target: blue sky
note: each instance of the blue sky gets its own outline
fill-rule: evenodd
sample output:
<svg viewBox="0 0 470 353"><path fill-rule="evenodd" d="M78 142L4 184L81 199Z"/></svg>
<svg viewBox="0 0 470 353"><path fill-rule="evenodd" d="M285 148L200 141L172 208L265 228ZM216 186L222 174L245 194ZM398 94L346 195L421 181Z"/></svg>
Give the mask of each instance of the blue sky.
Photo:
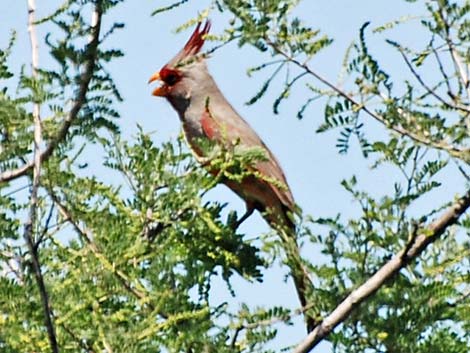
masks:
<svg viewBox="0 0 470 353"><path fill-rule="evenodd" d="M284 169L296 200L306 214L316 216L333 216L341 212L347 217L355 214L357 210L350 197L340 186L340 181L356 174L360 184L380 195L391 190L393 178L386 178L390 170L385 167L371 174L370 167L372 161L364 160L357 148L352 148L349 154L340 156L335 148L337 133L316 134L315 130L323 119L323 102L312 105L305 114L305 118L300 121L295 118L296 111L304 102L304 90L294 90L292 97L281 106L279 116L272 113L272 101L282 88L280 80L276 81L266 97L250 107L245 104L259 89L268 72L248 78L246 69L269 60L266 55L248 47L240 48L233 43L215 52L209 62L209 68L216 81L237 111L250 123L276 155ZM165 100L151 96L152 87L147 85L148 78L179 50L190 35L190 30L175 34L175 28L207 7L210 1L192 1L171 12L150 17L151 10L173 1L128 1L113 10L107 24L115 20L125 22L126 27L114 35L107 45L123 49L125 56L110 65L110 70L125 100L119 107L122 117L119 122L124 138L131 138L136 131L136 124L142 125L146 131L157 131L156 140L161 141L176 138L180 131L180 124L176 114ZM401 1L379 0L338 0L320 1L304 0L294 12L308 24L320 29L335 40L333 45L311 61L311 67L335 83L339 74L345 50L352 41L357 38L359 28L365 21L371 21L374 27L406 15L419 13L416 9L422 6ZM239 279L233 283L241 295L236 299L230 299L222 284L218 283L214 292L214 301L228 299L236 305L237 300L246 300L254 304L273 304L297 307L293 286L284 284L285 270L276 269L268 273L263 284L255 284ZM29 42L26 31L27 1L3 0L0 6L0 46L7 44L9 28L18 30L18 39L11 62L17 71L21 63L27 62L30 55ZM209 198L229 202L231 206L242 212L244 208L243 202L224 187L218 187L209 194ZM304 336L304 330L298 326L281 330L280 338L273 347L296 343ZM269 229L258 214L242 225L242 231L254 236ZM385 65L400 74L395 65L398 55L376 40L371 41L376 44ZM406 27L401 31L391 32L391 36L404 38L411 43L418 43L422 38L420 32ZM213 32L220 33L229 17L212 12ZM39 13L44 15L61 1L49 1L45 10L41 1L37 1ZM315 262L320 256L308 246L303 255ZM375 134L384 134L374 121L370 121L367 132ZM40 63L51 64L42 45L40 56ZM322 348L317 348L316 352L323 352ZM448 189L442 196L450 194Z"/></svg>

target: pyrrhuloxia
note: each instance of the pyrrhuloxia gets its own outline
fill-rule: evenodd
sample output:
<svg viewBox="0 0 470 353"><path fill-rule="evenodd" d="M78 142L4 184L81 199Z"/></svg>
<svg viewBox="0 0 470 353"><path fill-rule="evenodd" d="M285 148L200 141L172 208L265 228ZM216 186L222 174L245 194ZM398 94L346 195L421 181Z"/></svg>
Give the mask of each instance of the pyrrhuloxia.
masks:
<svg viewBox="0 0 470 353"><path fill-rule="evenodd" d="M266 160L259 161L249 168L248 175L240 182L228 178L221 180L247 203L247 212L238 222L245 220L255 209L259 211L271 226L278 230L286 247L287 257L300 301L303 307L307 305L307 293L312 290L312 284L301 261L295 235L295 225L293 221L293 215L296 211L295 203L283 172L276 158L246 121L237 113L224 96L209 73L204 56L198 55L204 43L204 38L211 28L208 20L202 28L199 23L183 49L172 59L150 78L149 83L159 79L163 83L151 93L166 98L177 112L182 123L186 139L197 158L207 157L200 141L209 140L216 144L228 147L235 144L248 148L257 147L265 150ZM307 318L308 329L312 328L314 320Z"/></svg>

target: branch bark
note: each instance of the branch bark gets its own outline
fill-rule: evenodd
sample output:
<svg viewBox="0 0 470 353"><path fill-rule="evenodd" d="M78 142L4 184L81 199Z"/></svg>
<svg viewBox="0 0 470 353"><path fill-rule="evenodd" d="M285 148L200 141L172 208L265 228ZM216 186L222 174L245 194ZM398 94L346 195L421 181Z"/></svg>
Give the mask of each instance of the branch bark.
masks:
<svg viewBox="0 0 470 353"><path fill-rule="evenodd" d="M58 145L65 139L72 124L77 117L81 109L86 101L86 97L93 74L96 66L97 52L101 27L102 11L101 1L97 1L92 14L91 31L90 37L86 51L88 55L81 78L77 93L68 114L65 118L56 135L52 138L47 146L39 155L41 162L46 161L52 154ZM33 168L35 164L34 160L30 160L25 164L18 168L0 173L0 183L7 182L25 175Z"/></svg>
<svg viewBox="0 0 470 353"><path fill-rule="evenodd" d="M29 214L24 227L24 236L31 258L31 264L38 288L44 313L44 319L47 330L50 347L53 353L59 352L50 301L41 270L41 266L37 247L34 240L34 227L37 221L38 193L40 184L42 132L40 113L40 102L33 102L34 137L33 176L30 197L30 203ZM35 23L35 15L36 7L35 0L28 0L28 30L31 44L32 60L32 75L33 79L38 79L39 58L37 36Z"/></svg>
<svg viewBox="0 0 470 353"><path fill-rule="evenodd" d="M315 346L332 332L338 325L346 320L354 309L356 308L369 297L376 293L385 283L396 275L404 267L419 256L428 246L435 241L469 209L470 205L470 189L466 194L458 199L444 214L416 236L407 246L381 268L370 278L347 297L319 324L308 335L295 349L293 353L305 353L311 351Z"/></svg>

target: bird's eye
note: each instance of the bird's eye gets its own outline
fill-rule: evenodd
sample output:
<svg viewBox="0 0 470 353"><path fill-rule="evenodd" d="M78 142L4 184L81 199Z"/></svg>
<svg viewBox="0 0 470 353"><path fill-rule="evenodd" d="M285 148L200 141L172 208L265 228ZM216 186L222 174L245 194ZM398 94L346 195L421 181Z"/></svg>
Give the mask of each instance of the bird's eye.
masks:
<svg viewBox="0 0 470 353"><path fill-rule="evenodd" d="M178 80L178 76L176 74L172 73L169 73L165 79L165 82L170 86L174 85Z"/></svg>

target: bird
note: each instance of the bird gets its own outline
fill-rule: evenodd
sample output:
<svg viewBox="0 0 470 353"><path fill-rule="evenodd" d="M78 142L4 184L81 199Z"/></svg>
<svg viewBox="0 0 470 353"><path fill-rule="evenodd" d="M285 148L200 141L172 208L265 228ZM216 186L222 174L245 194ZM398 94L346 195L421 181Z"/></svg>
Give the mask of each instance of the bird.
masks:
<svg viewBox="0 0 470 353"><path fill-rule="evenodd" d="M237 227L256 210L260 212L270 226L280 234L286 251L287 259L301 305L305 307L309 304L307 298L313 287L312 283L300 257L300 252L296 239L296 227L294 216L298 210L284 173L277 159L251 126L236 111L225 97L208 71L205 55L201 55L201 49L212 24L208 19L204 25L200 21L184 47L168 62L151 76L148 82L160 81L160 85L152 91L152 96L165 97L177 113L181 121L185 138L197 160L201 161L208 157L207 142L229 149L235 145L245 148L258 148L264 152L265 158L246 166L246 173L242 180L236 180L232 178L222 178L222 182L246 202L246 212L236 223ZM313 328L314 318L305 316L309 332ZM214 170L209 171L214 174Z"/></svg>

